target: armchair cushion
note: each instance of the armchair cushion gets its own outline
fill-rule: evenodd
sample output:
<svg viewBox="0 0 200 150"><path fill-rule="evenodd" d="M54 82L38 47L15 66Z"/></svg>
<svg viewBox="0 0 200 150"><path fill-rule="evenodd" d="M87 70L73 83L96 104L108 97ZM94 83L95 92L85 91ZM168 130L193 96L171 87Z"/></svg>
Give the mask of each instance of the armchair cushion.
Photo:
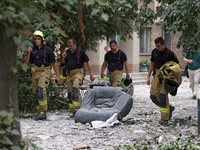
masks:
<svg viewBox="0 0 200 150"><path fill-rule="evenodd" d="M82 100L81 108L76 112L75 117L75 122L86 123L91 123L91 121L99 120L100 121L105 121L110 118L113 114L118 113L118 120L120 120L127 115L130 111L132 107L133 102L133 98L128 94L125 93L123 88L110 87L106 87L96 86L92 89L88 89L84 95L83 99Z"/></svg>

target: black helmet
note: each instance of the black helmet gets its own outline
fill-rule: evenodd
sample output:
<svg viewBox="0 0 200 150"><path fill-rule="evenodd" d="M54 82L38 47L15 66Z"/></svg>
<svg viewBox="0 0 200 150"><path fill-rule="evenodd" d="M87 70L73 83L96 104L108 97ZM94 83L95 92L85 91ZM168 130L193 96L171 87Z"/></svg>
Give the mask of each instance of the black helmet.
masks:
<svg viewBox="0 0 200 150"><path fill-rule="evenodd" d="M176 87L178 87L177 83L171 80L166 79L164 83L164 87L166 91L170 92L174 91Z"/></svg>
<svg viewBox="0 0 200 150"><path fill-rule="evenodd" d="M134 87L132 83L132 78L126 79L124 76L121 81L121 85L124 89L125 92L130 95L133 95L134 91Z"/></svg>
<svg viewBox="0 0 200 150"><path fill-rule="evenodd" d="M121 81L121 85L123 88L127 88L132 82L132 78L126 79L124 76Z"/></svg>

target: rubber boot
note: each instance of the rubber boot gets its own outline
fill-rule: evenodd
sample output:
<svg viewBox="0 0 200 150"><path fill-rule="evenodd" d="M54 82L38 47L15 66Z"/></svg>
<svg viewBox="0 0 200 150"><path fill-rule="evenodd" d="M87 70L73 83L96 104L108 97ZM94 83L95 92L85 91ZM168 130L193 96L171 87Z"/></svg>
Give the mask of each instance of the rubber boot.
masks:
<svg viewBox="0 0 200 150"><path fill-rule="evenodd" d="M168 124L168 120L160 120L159 123L160 125L164 125L164 126Z"/></svg>
<svg viewBox="0 0 200 150"><path fill-rule="evenodd" d="M172 113L175 109L175 107L171 105L170 104L170 109L169 120L171 119L172 115Z"/></svg>
<svg viewBox="0 0 200 150"><path fill-rule="evenodd" d="M40 120L46 120L46 112L40 112L40 113L36 119L37 121Z"/></svg>

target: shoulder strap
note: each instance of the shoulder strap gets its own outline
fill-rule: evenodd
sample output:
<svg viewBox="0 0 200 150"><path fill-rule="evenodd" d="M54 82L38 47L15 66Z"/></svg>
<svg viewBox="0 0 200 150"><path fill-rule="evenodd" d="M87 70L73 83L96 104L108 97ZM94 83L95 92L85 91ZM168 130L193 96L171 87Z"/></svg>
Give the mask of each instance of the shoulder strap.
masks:
<svg viewBox="0 0 200 150"><path fill-rule="evenodd" d="M154 55L154 59L155 58L157 50L156 48Z"/></svg>
<svg viewBox="0 0 200 150"><path fill-rule="evenodd" d="M116 69L114 70L118 70L119 64L120 64L121 54L121 50L119 50L117 63L116 65Z"/></svg>
<svg viewBox="0 0 200 150"><path fill-rule="evenodd" d="M169 48L166 48L166 52L167 62L168 60L169 52Z"/></svg>
<svg viewBox="0 0 200 150"><path fill-rule="evenodd" d="M79 68L80 60L80 50L78 48L77 57L77 64L76 68Z"/></svg>
<svg viewBox="0 0 200 150"><path fill-rule="evenodd" d="M42 63L42 65L45 65L46 63L46 45L42 45L44 46L44 55Z"/></svg>

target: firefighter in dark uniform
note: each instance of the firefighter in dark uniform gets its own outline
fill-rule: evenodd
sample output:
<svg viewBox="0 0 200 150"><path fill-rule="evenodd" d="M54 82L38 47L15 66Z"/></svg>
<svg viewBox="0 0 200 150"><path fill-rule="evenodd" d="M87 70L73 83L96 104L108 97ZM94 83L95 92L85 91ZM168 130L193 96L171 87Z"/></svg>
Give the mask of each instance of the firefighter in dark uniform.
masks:
<svg viewBox="0 0 200 150"><path fill-rule="evenodd" d="M67 43L68 49L67 51L62 54L62 61L65 65L66 63L67 78L67 82L68 98L71 103L69 103L70 118L74 118L75 112L79 109L81 105L80 88L81 87L84 76L84 70L83 68L84 62L87 64L90 75L90 80L93 81L95 79L92 72L92 67L88 57L84 50L81 49L76 47L76 41L73 39L68 39Z"/></svg>
<svg viewBox="0 0 200 150"><path fill-rule="evenodd" d="M51 63L53 67L55 72L56 72L56 76L55 80L56 80L58 84L60 81L58 66L57 66L54 54L52 49L49 47L45 45L44 36L42 32L38 30L36 31L32 34L36 36L34 43L34 47L29 47L27 51L29 51L24 59L24 63L28 64L31 60L31 62L35 67L36 68L33 72L32 70L32 88L34 103L35 101L38 115L36 119L37 120L46 120L47 102L47 97L46 88L48 87L51 73L50 70L50 65Z"/></svg>
<svg viewBox="0 0 200 150"><path fill-rule="evenodd" d="M150 85L150 76L153 70L153 72L154 76L151 84L150 95L150 97L153 103L157 105L157 106L161 108L161 120L158 122L162 125L166 125L168 124L168 120L171 119L172 115L172 111L174 111L175 107L169 104L168 93L165 89L164 86L164 80L158 77L159 70L165 63L169 61L173 61L178 64L180 66L179 62L175 53L170 50L166 47L165 46L165 42L163 38L162 37L158 37L154 40L156 48L152 51L151 56L151 65L150 63L147 79L147 84Z"/></svg>
<svg viewBox="0 0 200 150"><path fill-rule="evenodd" d="M104 61L102 67L101 73L101 77L104 78L104 71L107 65L108 65L109 73L109 80L111 84L111 86L115 87L119 87L121 86L120 84L122 79L123 71L123 64L125 65L126 73L126 79L129 79L130 77L129 72L129 68L126 55L124 52L119 49L118 48L117 42L114 40L113 40L109 42L111 50L106 53L105 56Z"/></svg>

